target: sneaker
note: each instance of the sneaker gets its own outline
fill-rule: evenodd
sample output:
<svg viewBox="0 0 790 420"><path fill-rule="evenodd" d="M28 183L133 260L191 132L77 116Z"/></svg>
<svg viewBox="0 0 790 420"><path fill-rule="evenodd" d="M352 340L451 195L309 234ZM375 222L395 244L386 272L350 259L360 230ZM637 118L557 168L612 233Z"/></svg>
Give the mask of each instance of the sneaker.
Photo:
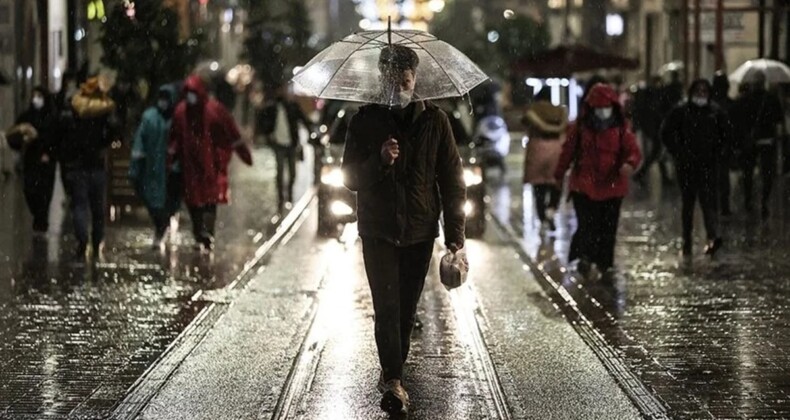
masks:
<svg viewBox="0 0 790 420"><path fill-rule="evenodd" d="M716 238L712 240L711 240L705 248L705 254L711 256L709 257L713 257L716 253L723 245L723 240L720 238Z"/></svg>
<svg viewBox="0 0 790 420"><path fill-rule="evenodd" d="M592 271L592 263L584 258L580 258L577 264L576 270L582 278L587 279L590 275Z"/></svg>
<svg viewBox="0 0 790 420"><path fill-rule="evenodd" d="M390 414L408 414L409 398L407 393L399 379L391 379L384 384L386 389L383 394L380 405L382 410Z"/></svg>

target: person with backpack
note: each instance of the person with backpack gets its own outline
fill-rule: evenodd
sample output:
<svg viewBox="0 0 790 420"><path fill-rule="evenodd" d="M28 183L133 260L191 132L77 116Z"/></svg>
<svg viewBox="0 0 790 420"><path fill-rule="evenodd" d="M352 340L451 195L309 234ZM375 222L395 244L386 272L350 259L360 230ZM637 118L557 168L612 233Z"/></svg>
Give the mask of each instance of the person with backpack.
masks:
<svg viewBox="0 0 790 420"><path fill-rule="evenodd" d="M675 161L678 182L681 190L682 206L682 256L689 257L692 253L692 234L694 209L697 199L700 204L707 233L708 242L705 248L705 254L712 256L720 249L723 243L718 231L719 169L731 140L731 125L725 113L711 99L712 86L705 78L693 81L689 89L688 100L673 109L662 124L661 137L663 142Z"/></svg>
<svg viewBox="0 0 790 420"><path fill-rule="evenodd" d="M578 222L578 227L572 238L569 261L578 260L577 269L585 278L589 278L593 263L603 275L603 279L610 282L614 280L614 250L622 200L628 193L629 179L642 160L635 136L626 120L616 92L609 85L597 84L592 87L583 104L579 120L570 127L554 175L560 185L566 173L571 168L569 187Z"/></svg>

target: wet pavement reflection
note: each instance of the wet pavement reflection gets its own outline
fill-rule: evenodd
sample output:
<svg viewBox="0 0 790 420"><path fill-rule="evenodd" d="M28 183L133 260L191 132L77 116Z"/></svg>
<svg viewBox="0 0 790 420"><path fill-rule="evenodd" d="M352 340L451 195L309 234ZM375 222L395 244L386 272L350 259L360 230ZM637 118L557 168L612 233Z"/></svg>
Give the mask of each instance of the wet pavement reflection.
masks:
<svg viewBox="0 0 790 420"><path fill-rule="evenodd" d="M492 215L514 227L528 252L546 272L568 290L580 309L635 374L667 405L671 416L679 418L763 418L790 417L790 357L786 350L790 341L790 229L790 191L787 178L778 182L769 222L760 222L758 215L744 213L736 177L733 173L733 216L723 220L721 230L725 239L725 248L712 260L702 255L704 232L698 210L695 231L695 257L688 261L680 259L680 201L676 187L659 184L657 179L642 188L635 186L623 205L616 254L620 277L612 286L582 280L566 268L569 241L575 226L572 205L566 202L558 216L556 233L550 235L541 230L533 209L531 188L520 184L521 157L514 154L509 159L511 176L494 189Z"/></svg>
<svg viewBox="0 0 790 420"><path fill-rule="evenodd" d="M250 168L235 164L232 170L233 204L220 208L217 226L217 248L213 254L203 254L194 249L187 212L182 210L179 230L162 253L151 249L151 229L145 216L128 215L109 225L104 256L94 264L74 264L70 259L74 245L62 203L63 191L57 192L53 208L51 233L46 238L32 238L29 232L29 220L19 186L14 180L1 184L0 257L0 417L61 418L67 415L94 418L108 415L130 386L162 352L207 303L204 292L221 288L232 282L255 251L271 235L276 203L274 184L274 162L268 150L255 151L256 166ZM298 189L305 192L309 170L303 170Z"/></svg>

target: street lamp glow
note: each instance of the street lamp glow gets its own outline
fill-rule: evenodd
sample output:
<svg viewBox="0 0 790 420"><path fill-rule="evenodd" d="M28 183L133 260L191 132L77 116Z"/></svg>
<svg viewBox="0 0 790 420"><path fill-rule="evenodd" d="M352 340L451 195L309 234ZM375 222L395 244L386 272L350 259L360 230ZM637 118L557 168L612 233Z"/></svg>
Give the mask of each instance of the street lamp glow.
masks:
<svg viewBox="0 0 790 420"><path fill-rule="evenodd" d="M511 9L506 9L503 14L504 18L509 20L514 18L515 16L515 12Z"/></svg>
<svg viewBox="0 0 790 420"><path fill-rule="evenodd" d="M444 10L445 6L446 5L444 0L431 0L428 5L429 9L430 10L435 13L439 13Z"/></svg>
<svg viewBox="0 0 790 420"><path fill-rule="evenodd" d="M497 31L491 30L493 31L488 32L487 37L488 41L491 43L495 43L499 40L500 36L500 35Z"/></svg>
<svg viewBox="0 0 790 420"><path fill-rule="evenodd" d="M366 30L370 29L371 25L371 21L368 19L361 19L359 23L359 27L364 30Z"/></svg>
<svg viewBox="0 0 790 420"><path fill-rule="evenodd" d="M619 14L608 14L606 18L606 29L607 35L612 36L619 36L623 34L624 30L624 22L623 17Z"/></svg>
<svg viewBox="0 0 790 420"><path fill-rule="evenodd" d="M210 70L213 71L217 71L219 68L219 64L217 61L213 61L210 65Z"/></svg>

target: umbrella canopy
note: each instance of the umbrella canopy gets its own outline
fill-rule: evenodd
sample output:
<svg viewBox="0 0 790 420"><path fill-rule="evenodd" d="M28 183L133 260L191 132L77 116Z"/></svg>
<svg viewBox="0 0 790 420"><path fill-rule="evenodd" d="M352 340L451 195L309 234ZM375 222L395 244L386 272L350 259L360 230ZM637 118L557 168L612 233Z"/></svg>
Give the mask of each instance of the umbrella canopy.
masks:
<svg viewBox="0 0 790 420"><path fill-rule="evenodd" d="M574 73L610 68L629 69L635 69L639 67L639 60L602 52L587 46L573 44L571 45L562 45L539 52L536 56L529 59L520 59L514 63L513 68L515 72L528 74L538 77L551 77L570 76Z"/></svg>
<svg viewBox="0 0 790 420"><path fill-rule="evenodd" d="M741 84L744 83L749 83L757 81L760 73L764 75L765 80L770 84L786 83L790 83L790 67L781 62L768 59L757 59L747 61L736 69L729 77L731 81Z"/></svg>
<svg viewBox="0 0 790 420"><path fill-rule="evenodd" d="M450 45L425 32L416 30L387 30L383 31L366 31L353 34L333 44L316 55L292 80L306 91L319 98L382 104L392 106L400 103L396 96L382 88L378 65L380 52L389 45L399 45L410 48L418 55L419 62L416 72L416 84L413 96L422 100L463 96L480 83L488 80L488 76L474 63L462 53Z"/></svg>

